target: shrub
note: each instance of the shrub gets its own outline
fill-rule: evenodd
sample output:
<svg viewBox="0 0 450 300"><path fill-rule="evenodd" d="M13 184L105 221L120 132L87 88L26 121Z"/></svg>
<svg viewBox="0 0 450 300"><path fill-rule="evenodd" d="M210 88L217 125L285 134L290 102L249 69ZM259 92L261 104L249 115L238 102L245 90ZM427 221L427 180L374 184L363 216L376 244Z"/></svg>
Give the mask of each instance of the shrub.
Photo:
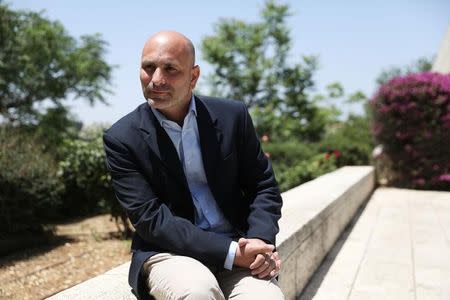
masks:
<svg viewBox="0 0 450 300"><path fill-rule="evenodd" d="M131 236L132 230L125 214L115 196L112 188L110 176L106 168L105 157L102 140L103 126L92 127L82 130L79 138L74 140L66 140L64 148L64 158L60 163L60 173L66 187L66 191L61 209L62 216L89 215L99 213L110 213L118 222L119 218L124 228L124 236L127 237Z"/></svg>
<svg viewBox="0 0 450 300"><path fill-rule="evenodd" d="M311 180L326 173L330 172L336 169L336 157L327 153L321 153L312 156L308 159L293 165L283 165L274 163L274 171L279 184L280 190L283 192L289 189Z"/></svg>
<svg viewBox="0 0 450 300"><path fill-rule="evenodd" d="M343 123L339 123L335 129L329 132L319 144L319 151L329 153L329 155L333 154L335 157L337 166L339 167L349 165L366 165L370 164L371 154L374 145L370 129L368 117L356 116L350 116L348 120Z"/></svg>
<svg viewBox="0 0 450 300"><path fill-rule="evenodd" d="M285 191L333 170L337 169L337 160L339 155L332 153L320 152L317 144L311 143L288 142L282 143L275 143L270 141L268 136L264 135L261 138L263 150L270 159L281 191Z"/></svg>
<svg viewBox="0 0 450 300"><path fill-rule="evenodd" d="M371 101L371 106L374 114L373 133L377 142L383 145L384 153L392 163L392 172L394 176L391 183L401 187L428 189L437 189L450 190L450 75L444 75L428 72L424 72L395 78L382 85Z"/></svg>
<svg viewBox="0 0 450 300"><path fill-rule="evenodd" d="M116 201L111 188L110 177L106 169L105 162L105 158L101 136L99 133L95 138L67 140L66 139L63 152L64 158L59 164L61 177L66 187L61 213L64 216L70 216L87 215L104 212L109 212L111 207Z"/></svg>
<svg viewBox="0 0 450 300"><path fill-rule="evenodd" d="M42 226L47 220L55 215L55 209L61 202L61 195L64 189L57 175L57 164L52 157L43 151L44 146L38 142L34 136L19 129L8 126L0 126L0 133L0 217L2 224L0 231L0 235L10 235L25 232L42 232Z"/></svg>
<svg viewBox="0 0 450 300"><path fill-rule="evenodd" d="M317 153L317 147L313 144L294 142L275 143L267 141L268 137L263 135L261 139L263 149L267 156L269 156L273 164L291 166L295 165L303 161L308 159Z"/></svg>

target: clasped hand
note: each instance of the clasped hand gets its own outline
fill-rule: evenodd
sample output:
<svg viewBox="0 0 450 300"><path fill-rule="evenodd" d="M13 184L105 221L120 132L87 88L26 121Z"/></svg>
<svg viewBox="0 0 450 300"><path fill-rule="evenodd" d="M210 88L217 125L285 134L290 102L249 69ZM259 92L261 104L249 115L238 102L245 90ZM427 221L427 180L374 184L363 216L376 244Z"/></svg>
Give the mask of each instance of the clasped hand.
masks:
<svg viewBox="0 0 450 300"><path fill-rule="evenodd" d="M252 275L257 276L260 278L275 277L279 273L281 266L281 261L279 257L278 252L274 251L274 245L267 244L263 241L259 239L252 239L240 238L238 242L238 247L235 258L234 264L240 267L247 268L251 270Z"/></svg>

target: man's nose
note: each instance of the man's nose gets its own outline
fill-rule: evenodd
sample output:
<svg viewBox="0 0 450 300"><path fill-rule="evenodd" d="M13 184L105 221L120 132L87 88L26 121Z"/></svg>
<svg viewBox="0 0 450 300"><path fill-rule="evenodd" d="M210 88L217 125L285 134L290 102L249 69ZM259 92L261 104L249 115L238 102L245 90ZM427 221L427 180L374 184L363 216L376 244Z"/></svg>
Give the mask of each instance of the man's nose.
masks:
<svg viewBox="0 0 450 300"><path fill-rule="evenodd" d="M157 86L160 86L164 84L165 82L165 80L162 72L160 68L156 68L152 76L152 83Z"/></svg>

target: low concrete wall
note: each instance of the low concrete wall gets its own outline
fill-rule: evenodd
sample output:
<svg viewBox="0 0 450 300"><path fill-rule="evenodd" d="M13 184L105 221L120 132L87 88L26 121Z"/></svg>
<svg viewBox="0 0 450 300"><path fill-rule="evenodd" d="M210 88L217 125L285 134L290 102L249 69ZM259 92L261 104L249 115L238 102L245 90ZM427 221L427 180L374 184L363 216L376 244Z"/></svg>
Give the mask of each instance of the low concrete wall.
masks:
<svg viewBox="0 0 450 300"><path fill-rule="evenodd" d="M117 267L109 271L56 294L46 299L59 300L132 300L136 300L136 298L131 291L131 288L128 284L128 271L130 263L128 262Z"/></svg>
<svg viewBox="0 0 450 300"><path fill-rule="evenodd" d="M287 299L295 299L301 292L345 227L352 219L360 206L368 199L374 188L375 180L373 168L368 166L360 166L356 167L344 167L301 185L282 194L284 202L280 224L280 232L277 238L277 247L283 262L282 270L279 277L281 287ZM111 299L136 300L127 283L129 262L100 275L48 298L54 300L70 299L77 300L96 300Z"/></svg>
<svg viewBox="0 0 450 300"><path fill-rule="evenodd" d="M375 179L373 167L361 167L344 167L283 193L284 201L280 223L280 232L277 237L277 247L283 263L279 278L281 287L287 299L296 299L306 285L308 281L345 228L355 215L358 209L370 197L375 185Z"/></svg>

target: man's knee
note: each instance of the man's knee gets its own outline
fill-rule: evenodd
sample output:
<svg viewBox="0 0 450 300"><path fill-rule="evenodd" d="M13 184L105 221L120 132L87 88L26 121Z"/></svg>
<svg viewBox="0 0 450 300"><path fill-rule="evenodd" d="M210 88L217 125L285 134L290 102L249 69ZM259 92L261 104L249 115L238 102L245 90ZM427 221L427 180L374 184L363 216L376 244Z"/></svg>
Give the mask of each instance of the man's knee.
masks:
<svg viewBox="0 0 450 300"><path fill-rule="evenodd" d="M241 269L234 269L236 270L222 272L217 276L222 287L222 290L228 299L250 300L255 299L280 300L284 299L283 293L279 287L278 282L274 279L270 280L264 279L259 279L250 274L249 270Z"/></svg>
<svg viewBox="0 0 450 300"><path fill-rule="evenodd" d="M216 278L209 269L198 261L190 257L170 255L166 255L158 258L155 258L151 264L146 266L149 270L148 275L148 281L150 293L157 299L225 299Z"/></svg>
<svg viewBox="0 0 450 300"><path fill-rule="evenodd" d="M198 280L192 281L190 286L184 288L184 291L179 299L194 300L205 300L216 299L214 300L224 299L223 294L216 280L210 280L206 278L203 278Z"/></svg>

